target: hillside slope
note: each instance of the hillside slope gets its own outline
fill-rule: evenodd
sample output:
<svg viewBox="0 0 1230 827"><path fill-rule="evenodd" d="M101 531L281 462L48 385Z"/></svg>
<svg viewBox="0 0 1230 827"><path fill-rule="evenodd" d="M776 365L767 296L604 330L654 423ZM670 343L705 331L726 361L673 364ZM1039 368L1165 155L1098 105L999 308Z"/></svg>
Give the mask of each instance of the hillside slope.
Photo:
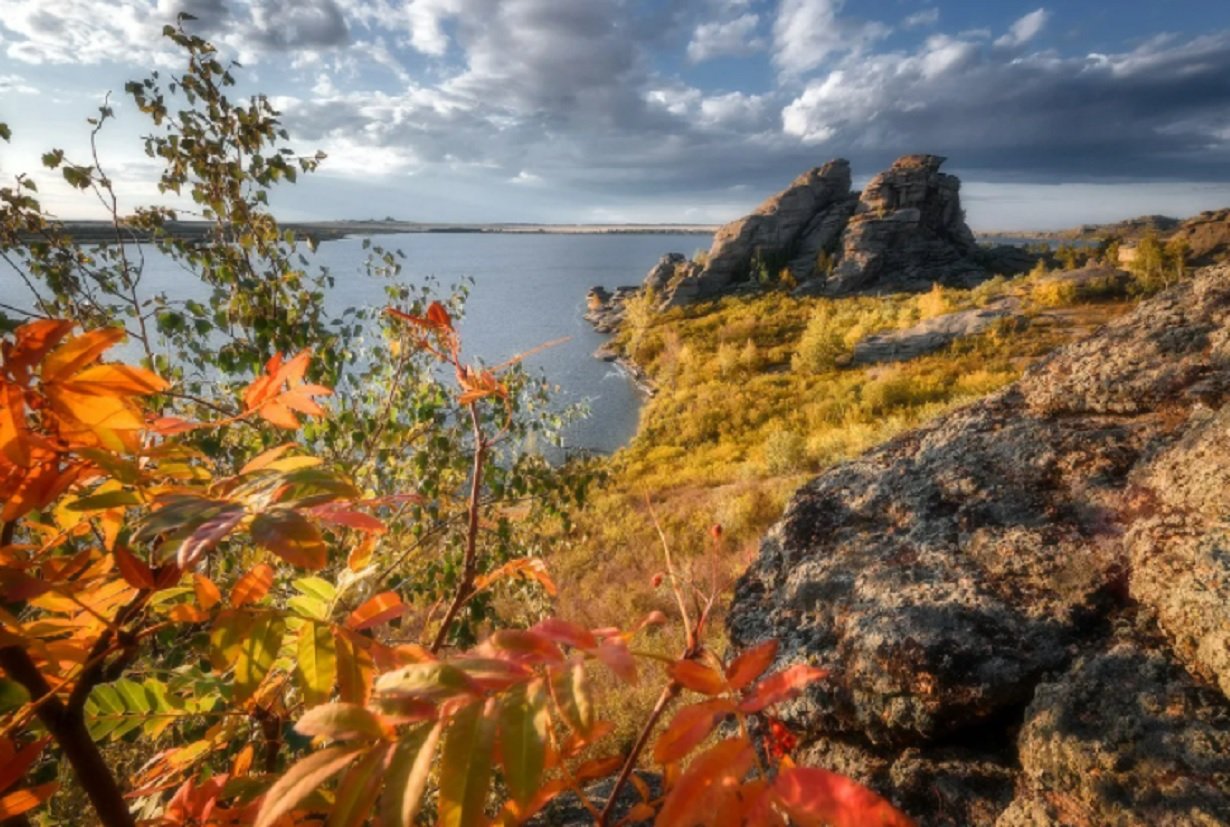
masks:
<svg viewBox="0 0 1230 827"><path fill-rule="evenodd" d="M798 492L737 587L727 626L736 647L773 637L782 640L781 660L827 664L832 675L791 708L784 720L804 737L806 761L846 772L879 788L926 824L1221 824L1230 821L1230 534L1230 499L1230 267L1210 268L1035 366L1018 382L824 473Z"/></svg>

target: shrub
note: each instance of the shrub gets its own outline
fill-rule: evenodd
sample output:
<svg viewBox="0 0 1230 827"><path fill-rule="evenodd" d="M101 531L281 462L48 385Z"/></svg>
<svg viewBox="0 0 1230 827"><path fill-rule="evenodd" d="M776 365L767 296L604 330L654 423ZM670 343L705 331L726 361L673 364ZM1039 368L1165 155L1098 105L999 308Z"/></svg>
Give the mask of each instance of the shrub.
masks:
<svg viewBox="0 0 1230 827"><path fill-rule="evenodd" d="M806 463L805 443L802 437L794 431L778 429L770 432L765 441L762 449L766 469L772 474L785 474L801 469Z"/></svg>
<svg viewBox="0 0 1230 827"><path fill-rule="evenodd" d="M850 354L853 350L846 340L846 331L839 326L837 317L829 310L827 305L822 305L812 316L799 342L791 363L793 369L798 372L820 373L836 369Z"/></svg>
<svg viewBox="0 0 1230 827"><path fill-rule="evenodd" d="M921 319L927 319L946 314L954 310L954 304L947 290L938 283L933 283L931 290L918 296L917 303Z"/></svg>

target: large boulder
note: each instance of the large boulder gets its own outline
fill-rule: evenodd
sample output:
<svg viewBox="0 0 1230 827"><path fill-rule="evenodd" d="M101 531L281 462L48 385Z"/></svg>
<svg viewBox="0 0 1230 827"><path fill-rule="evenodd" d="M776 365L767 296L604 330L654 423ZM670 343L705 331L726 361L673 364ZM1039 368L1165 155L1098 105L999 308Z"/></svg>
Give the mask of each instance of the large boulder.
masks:
<svg viewBox="0 0 1230 827"><path fill-rule="evenodd" d="M727 626L736 648L776 637L781 661L827 665L831 675L781 712L807 743L856 745L840 755L925 824L993 824L1007 800L973 783L1007 771L1022 791L1003 824L1227 823L1230 773L1205 754L1223 742L1219 722L1230 718L1230 484L1230 267L1216 267L1153 299L1081 342L1062 349L1003 392L950 414L822 475L799 491L737 587ZM1105 731L1113 746L1098 739L1099 726L1057 728L1064 720L1108 721L1195 691L1200 704L1183 706L1199 733L1171 737L1149 720ZM963 804L926 802L900 767L908 754L923 774L937 772ZM1009 745L1009 756L951 756L955 747ZM1121 664L1123 646L1137 649L1143 685L1124 682L1134 666ZM1118 788L1098 787L1104 756L1114 754ZM1149 781L1126 762L1137 760L1163 774ZM1119 815L1139 806L1145 814L1135 821ZM1041 754L1046 743L1063 753ZM1145 733L1133 746L1129 732Z"/></svg>
<svg viewBox="0 0 1230 827"><path fill-rule="evenodd" d="M936 282L969 287L988 275L978 259L979 248L965 220L959 197L960 181L954 176L938 171L946 158L933 155L908 155L898 159L888 170L875 177L862 192L856 211L843 232L839 262L825 285L825 292L836 294L873 290L922 290Z"/></svg>

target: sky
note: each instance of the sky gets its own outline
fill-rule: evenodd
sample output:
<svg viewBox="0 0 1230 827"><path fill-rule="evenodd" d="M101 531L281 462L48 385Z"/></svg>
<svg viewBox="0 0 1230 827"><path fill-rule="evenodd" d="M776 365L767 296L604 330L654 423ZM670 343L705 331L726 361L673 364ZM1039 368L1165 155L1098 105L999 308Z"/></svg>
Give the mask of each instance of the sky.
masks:
<svg viewBox="0 0 1230 827"><path fill-rule="evenodd" d="M269 94L299 150L327 152L321 171L272 199L283 220L393 218L410 221L602 223L627 222L720 223L740 216L805 170L841 156L851 161L858 187L902 153L927 152L949 157L945 170L961 176L964 207L974 229L1048 229L1151 213L1186 215L1230 204L1230 3L1225 0L1054 0L1040 7L1037 0L649 0L0 0L0 119L14 131L12 144L0 144L0 176L34 172L46 205L63 218L98 217L99 205L74 197L39 168L39 154L54 146L84 159L89 117L110 91L117 117L100 137L100 154L126 209L154 201L157 168L142 152L148 125L122 94L125 81L175 70L180 57L159 32L182 11L197 17L189 26L239 63L240 92Z"/></svg>

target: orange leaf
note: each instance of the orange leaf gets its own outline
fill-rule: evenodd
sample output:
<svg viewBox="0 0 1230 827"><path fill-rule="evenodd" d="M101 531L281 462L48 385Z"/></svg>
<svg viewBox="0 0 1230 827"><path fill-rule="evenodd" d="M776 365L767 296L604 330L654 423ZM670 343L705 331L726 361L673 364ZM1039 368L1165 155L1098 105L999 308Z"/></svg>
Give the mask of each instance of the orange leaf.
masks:
<svg viewBox="0 0 1230 827"><path fill-rule="evenodd" d="M11 818L26 812L43 803L58 789L58 782L53 781L36 787L16 791L0 798L0 820Z"/></svg>
<svg viewBox="0 0 1230 827"><path fill-rule="evenodd" d="M32 321L22 325L15 330L15 340L11 346L6 343L3 347L4 367L20 385L25 385L29 380L31 371L59 342L71 332L73 325L72 321L47 319Z"/></svg>
<svg viewBox="0 0 1230 827"><path fill-rule="evenodd" d="M257 409L260 416L270 423L278 427L289 430L297 430L301 424L290 408L275 399L263 404Z"/></svg>
<svg viewBox="0 0 1230 827"><path fill-rule="evenodd" d="M549 596L556 596L558 592L557 586L548 573L545 562L538 558L517 558L477 578L475 582L475 588L482 590L503 577L520 576L540 583Z"/></svg>
<svg viewBox="0 0 1230 827"><path fill-rule="evenodd" d="M409 609L395 592L387 591L375 596L366 601L348 616L345 622L347 628L357 631L368 629L386 622L402 615Z"/></svg>
<svg viewBox="0 0 1230 827"><path fill-rule="evenodd" d="M579 782L586 782L607 777L618 771L622 766L625 760L623 756L616 755L607 757L592 759L581 764L573 773L574 779Z"/></svg>
<svg viewBox="0 0 1230 827"><path fill-rule="evenodd" d="M895 808L886 800L849 778L823 769L794 767L782 770L772 784L772 793L781 806L789 813L792 822L804 827L863 827L868 824L877 827L913 827L914 822Z"/></svg>
<svg viewBox="0 0 1230 827"><path fill-rule="evenodd" d="M374 673L373 657L349 631L333 628L335 640L337 677L339 694L343 701L359 704L365 704L370 696Z"/></svg>
<svg viewBox="0 0 1230 827"><path fill-rule="evenodd" d="M258 601L263 598L273 585L274 571L268 564L258 564L240 578L232 590L230 602L233 607L238 608Z"/></svg>
<svg viewBox="0 0 1230 827"><path fill-rule="evenodd" d="M249 474L262 469L270 465L281 457L288 451L296 447L296 443L288 442L265 451L248 461L240 470L240 474Z"/></svg>
<svg viewBox="0 0 1230 827"><path fill-rule="evenodd" d="M778 645L777 641L771 639L741 653L729 666L726 671L726 676L732 690L739 691L761 676L772 663L776 656Z"/></svg>
<svg viewBox="0 0 1230 827"><path fill-rule="evenodd" d="M667 728L658 738L654 746L654 758L658 763L665 764L681 760L708 736L718 722L727 715L735 711L735 705L724 699L714 699L683 707L676 714Z"/></svg>
<svg viewBox="0 0 1230 827"><path fill-rule="evenodd" d="M114 327L97 329L72 338L52 352L42 362L42 379L44 383L60 381L67 378L87 365L95 361L108 349L127 337L123 328Z"/></svg>
<svg viewBox="0 0 1230 827"><path fill-rule="evenodd" d="M207 577L199 573L193 575L194 589L197 603L201 609L207 611L220 602L221 594L217 586Z"/></svg>
<svg viewBox="0 0 1230 827"><path fill-rule="evenodd" d="M671 664L669 672L673 679L683 686L699 693L709 695L718 695L727 690L726 682L723 676L714 670L694 660L681 660Z"/></svg>
<svg viewBox="0 0 1230 827"><path fill-rule="evenodd" d="M807 685L828 675L828 670L799 664L771 675L760 682L740 705L740 710L747 713L754 713L797 696Z"/></svg>
<svg viewBox="0 0 1230 827"><path fill-rule="evenodd" d="M118 395L123 396L146 395L165 390L169 385L165 380L149 371L140 368L119 364L108 364L90 367L74 375L71 381L74 387L84 392L102 395Z"/></svg>
<svg viewBox="0 0 1230 827"><path fill-rule="evenodd" d="M253 540L273 552L290 564L314 570L322 569L326 563L327 549L318 529L300 513L286 509L278 509L261 513L253 520L250 529Z"/></svg>

